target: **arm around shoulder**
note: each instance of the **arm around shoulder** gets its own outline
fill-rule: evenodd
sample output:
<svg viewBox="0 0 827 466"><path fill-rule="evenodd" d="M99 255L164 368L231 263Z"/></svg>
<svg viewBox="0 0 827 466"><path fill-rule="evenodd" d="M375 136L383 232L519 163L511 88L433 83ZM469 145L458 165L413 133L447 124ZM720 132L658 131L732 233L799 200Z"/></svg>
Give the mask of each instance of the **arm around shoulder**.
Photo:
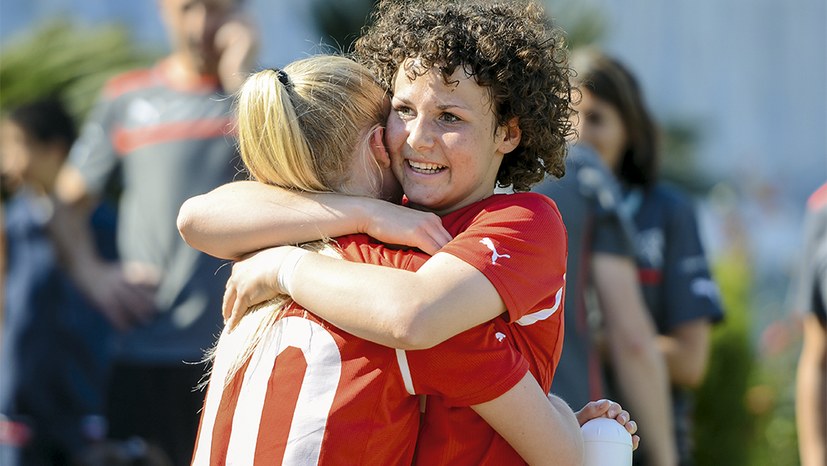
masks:
<svg viewBox="0 0 827 466"><path fill-rule="evenodd" d="M451 239L436 215L399 206L383 200L331 193L304 193L251 181L240 181L223 185L208 193L196 196L184 202L180 209L177 224L180 234L190 246L216 257L236 260L251 252L274 246L300 243L356 233L366 233L380 241L416 247L431 255Z"/></svg>
<svg viewBox="0 0 827 466"><path fill-rule="evenodd" d="M238 181L221 186L207 193L188 199L181 207L177 220L177 226L181 235L190 246L216 257L235 260L251 252L273 246L298 243L358 232L359 228L358 220L364 217L361 198L343 196L332 194L316 194L302 193L252 181Z"/></svg>

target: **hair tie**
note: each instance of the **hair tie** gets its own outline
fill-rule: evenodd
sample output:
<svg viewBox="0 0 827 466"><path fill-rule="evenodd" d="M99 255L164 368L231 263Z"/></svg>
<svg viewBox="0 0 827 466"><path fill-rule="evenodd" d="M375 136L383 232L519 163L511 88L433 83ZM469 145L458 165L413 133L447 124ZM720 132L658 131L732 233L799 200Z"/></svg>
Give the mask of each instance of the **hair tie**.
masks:
<svg viewBox="0 0 827 466"><path fill-rule="evenodd" d="M288 76L286 72L278 68L272 68L271 70L275 72L280 83L286 87L286 88L290 88L291 84Z"/></svg>

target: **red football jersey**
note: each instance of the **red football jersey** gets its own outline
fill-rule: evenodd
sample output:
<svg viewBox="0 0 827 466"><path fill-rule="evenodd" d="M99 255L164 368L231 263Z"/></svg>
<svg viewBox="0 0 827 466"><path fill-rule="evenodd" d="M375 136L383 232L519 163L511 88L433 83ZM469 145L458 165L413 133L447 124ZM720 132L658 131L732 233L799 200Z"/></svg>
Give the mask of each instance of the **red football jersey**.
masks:
<svg viewBox="0 0 827 466"><path fill-rule="evenodd" d="M258 312L244 318L238 328L231 333L224 332L219 341L203 412L193 460L193 465L248 464L331 465L336 464L411 464L419 419L419 394L440 395L450 405L466 406L491 400L513 387L527 372L528 364L509 344L500 338L494 323L485 323L428 350L401 351L368 342L332 326L294 304L268 331L251 357L228 383L224 384L229 367L244 343L253 333L265 312ZM361 236L355 235L338 239L344 257L351 260L389 266L414 267L413 255L388 249Z"/></svg>
<svg viewBox="0 0 827 466"><path fill-rule="evenodd" d="M500 338L514 346L528 361L531 371L543 389L548 392L562 350L563 336L563 307L567 249L567 236L561 217L554 202L544 196L532 193L520 193L508 195L496 195L443 217L443 224L455 238L440 251L452 254L480 270L498 290L506 305L510 323L501 318L493 321ZM428 397L416 453L416 464L485 465L524 464L516 451L470 408L456 407L448 400L438 397Z"/></svg>

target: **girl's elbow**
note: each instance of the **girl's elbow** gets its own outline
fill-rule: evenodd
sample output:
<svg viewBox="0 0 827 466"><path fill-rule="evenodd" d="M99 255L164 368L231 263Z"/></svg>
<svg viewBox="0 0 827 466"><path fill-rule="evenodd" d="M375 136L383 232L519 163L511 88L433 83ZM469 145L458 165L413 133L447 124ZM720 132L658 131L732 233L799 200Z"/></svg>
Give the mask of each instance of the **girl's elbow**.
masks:
<svg viewBox="0 0 827 466"><path fill-rule="evenodd" d="M427 310L421 303L413 302L409 302L404 308L400 309L394 322L393 329L393 337L399 349L412 350L417 350L428 349L442 342L437 334L430 326L429 318L427 319Z"/></svg>
<svg viewBox="0 0 827 466"><path fill-rule="evenodd" d="M197 231L196 227L198 218L197 214L199 201L197 195L196 197L185 200L181 206L176 221L176 225L180 235L188 244L192 245L192 242L195 238Z"/></svg>
<svg viewBox="0 0 827 466"><path fill-rule="evenodd" d="M430 348L434 345L425 340L414 332L398 331L392 335L393 340L392 343L395 348L403 350L421 350Z"/></svg>
<svg viewBox="0 0 827 466"><path fill-rule="evenodd" d="M394 346L399 349L408 350L422 350L431 348L439 343L429 332L423 331L415 326L396 326L393 334Z"/></svg>
<svg viewBox="0 0 827 466"><path fill-rule="evenodd" d="M200 199L200 195L185 201L180 208L176 221L176 226L182 239L191 247L197 250L201 251L218 258L232 260L238 260L243 253L229 248L226 241L216 241L214 235L212 236L206 231L205 226L206 219L202 214L205 210L206 204Z"/></svg>

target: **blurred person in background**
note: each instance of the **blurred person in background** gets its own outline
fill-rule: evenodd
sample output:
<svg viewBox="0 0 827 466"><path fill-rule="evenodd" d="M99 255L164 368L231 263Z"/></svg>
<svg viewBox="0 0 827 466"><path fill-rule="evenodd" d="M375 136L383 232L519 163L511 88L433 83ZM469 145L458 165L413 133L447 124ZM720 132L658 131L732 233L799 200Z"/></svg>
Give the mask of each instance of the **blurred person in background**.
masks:
<svg viewBox="0 0 827 466"><path fill-rule="evenodd" d="M827 183L814 193L808 201L804 227L804 240L798 267L795 272L789 296L791 310L802 320L804 341L797 368L796 413L800 457L802 466L827 466Z"/></svg>
<svg viewBox="0 0 827 466"><path fill-rule="evenodd" d="M664 360L657 346L656 331L642 298L634 258L633 241L634 229L629 218L619 210L620 192L617 181L594 151L583 145L573 145L566 159L566 175L560 179L546 178L531 189L553 199L560 210L569 237L565 301L565 335L562 355L551 391L575 407L608 396L602 372L602 341L604 341L622 394L642 426L643 438L642 449L659 464L670 465L676 462L675 444L669 433L672 427L668 376ZM596 312L589 298L592 294L597 298L600 312Z"/></svg>
<svg viewBox="0 0 827 466"><path fill-rule="evenodd" d="M578 111L577 127L579 140L593 147L621 183L622 197L620 208L632 217L637 231L635 241L637 266L645 302L657 327L659 347L666 361L671 382L675 433L680 465L692 464L691 427L691 391L703 382L709 356L711 325L723 318L718 288L711 276L699 236L695 212L690 200L684 193L659 181L657 173L659 155L656 129L634 76L619 62L595 49L584 49L573 54L572 67L577 71L576 84L581 92L581 100L574 106ZM657 464L643 455L639 464ZM626 400L622 391L618 398Z"/></svg>
<svg viewBox="0 0 827 466"><path fill-rule="evenodd" d="M191 249L178 237L175 220L182 201L233 179L237 154L228 133L232 128L230 95L246 77L257 48L257 35L249 20L242 15L240 0L158 0L158 5L173 51L153 67L120 75L109 81L58 178L56 192L62 208L57 208L54 235L73 278L118 330L115 359L108 390L109 436L117 440L137 436L162 447L176 465L189 464L204 394L194 391L203 371L202 367L191 362L199 361L221 326L220 309L227 268L219 270L221 262ZM120 262L105 262L93 251L86 226L87 206L113 185L119 190L117 239Z"/></svg>
<svg viewBox="0 0 827 466"><path fill-rule="evenodd" d="M5 192L3 202L3 229L6 242L1 255L4 259L4 291L2 329L0 352L0 463L6 466L18 465L67 464L88 445L102 438L104 430L103 412L105 379L109 361L111 328L101 315L89 305L62 269L58 255L48 231L53 209L52 200L56 178L76 136L75 123L57 99L46 99L22 105L9 112L0 125L0 172ZM108 258L114 254L114 213L101 205L91 220L91 227L95 234L95 248Z"/></svg>

